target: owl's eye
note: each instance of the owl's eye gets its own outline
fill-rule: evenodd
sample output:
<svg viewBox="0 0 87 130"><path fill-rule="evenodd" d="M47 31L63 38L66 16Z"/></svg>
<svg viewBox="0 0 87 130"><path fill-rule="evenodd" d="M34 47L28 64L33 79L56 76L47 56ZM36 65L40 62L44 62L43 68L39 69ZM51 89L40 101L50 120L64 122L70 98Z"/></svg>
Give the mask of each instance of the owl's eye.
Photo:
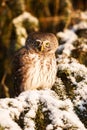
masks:
<svg viewBox="0 0 87 130"><path fill-rule="evenodd" d="M48 42L46 42L45 45L46 47L50 47L50 43Z"/></svg>

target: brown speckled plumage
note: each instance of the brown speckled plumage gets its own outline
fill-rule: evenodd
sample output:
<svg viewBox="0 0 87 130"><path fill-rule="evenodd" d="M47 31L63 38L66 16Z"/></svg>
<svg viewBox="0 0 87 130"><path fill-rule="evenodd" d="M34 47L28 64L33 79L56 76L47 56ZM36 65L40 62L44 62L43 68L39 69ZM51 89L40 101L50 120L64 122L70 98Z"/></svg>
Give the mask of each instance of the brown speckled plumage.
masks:
<svg viewBox="0 0 87 130"><path fill-rule="evenodd" d="M56 35L54 35L50 33L30 33L26 41L26 42L25 46L16 52L14 59L13 65L14 65L13 69L14 81L14 87L16 88L15 90L18 94L23 91L35 89L40 89L51 88L55 81L56 73L57 70L56 65L55 51L56 51L58 44L57 40L55 36Z"/></svg>

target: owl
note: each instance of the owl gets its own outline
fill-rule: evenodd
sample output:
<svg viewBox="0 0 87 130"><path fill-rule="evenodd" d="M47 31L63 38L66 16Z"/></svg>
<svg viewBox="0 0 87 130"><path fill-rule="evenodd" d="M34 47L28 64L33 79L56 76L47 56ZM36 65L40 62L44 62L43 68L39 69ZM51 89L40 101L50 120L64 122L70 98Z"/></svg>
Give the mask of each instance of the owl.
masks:
<svg viewBox="0 0 87 130"><path fill-rule="evenodd" d="M30 33L27 39L26 38L25 46L20 49L15 53L13 63L13 72L14 82L15 94L17 95L23 91L30 90L31 90L38 89L36 90L42 89L51 88L55 81L57 70L56 59L55 55L55 51L56 51L58 46L58 42L56 37L55 35L51 33L47 33L33 32L34 33Z"/></svg>

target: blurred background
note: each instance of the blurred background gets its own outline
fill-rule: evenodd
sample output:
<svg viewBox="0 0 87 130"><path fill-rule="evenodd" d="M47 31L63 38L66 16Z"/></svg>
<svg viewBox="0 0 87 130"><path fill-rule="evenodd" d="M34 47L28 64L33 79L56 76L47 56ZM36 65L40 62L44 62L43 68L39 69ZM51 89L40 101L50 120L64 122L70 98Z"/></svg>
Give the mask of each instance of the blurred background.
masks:
<svg viewBox="0 0 87 130"><path fill-rule="evenodd" d="M37 31L46 32L51 32L55 34L60 31L62 31L67 28L72 29L72 26L77 23L81 20L81 16L83 12L87 10L87 0L0 0L0 98L8 97L12 97L14 93L13 85L12 70L12 60L14 56L15 51L22 47L25 43L26 38L29 32Z"/></svg>

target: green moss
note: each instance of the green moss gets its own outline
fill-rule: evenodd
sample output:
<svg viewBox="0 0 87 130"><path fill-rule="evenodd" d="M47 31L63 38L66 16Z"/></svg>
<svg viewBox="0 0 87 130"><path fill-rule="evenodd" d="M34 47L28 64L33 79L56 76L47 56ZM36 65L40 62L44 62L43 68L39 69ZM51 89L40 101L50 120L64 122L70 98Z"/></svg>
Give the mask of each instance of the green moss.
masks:
<svg viewBox="0 0 87 130"><path fill-rule="evenodd" d="M61 71L60 69L60 72L59 70L57 75L60 79L61 78L62 81L65 87L65 90L68 97L72 100L73 100L75 96L74 91L76 88L76 84L75 84L71 81L70 76L71 75L70 71L66 70Z"/></svg>
<svg viewBox="0 0 87 130"><path fill-rule="evenodd" d="M47 125L51 123L51 119L50 121L49 116L50 111L48 110L44 112L43 112L42 108L43 110L44 104L41 103L38 108L36 115L35 122L35 126L36 126L35 130L45 130Z"/></svg>

